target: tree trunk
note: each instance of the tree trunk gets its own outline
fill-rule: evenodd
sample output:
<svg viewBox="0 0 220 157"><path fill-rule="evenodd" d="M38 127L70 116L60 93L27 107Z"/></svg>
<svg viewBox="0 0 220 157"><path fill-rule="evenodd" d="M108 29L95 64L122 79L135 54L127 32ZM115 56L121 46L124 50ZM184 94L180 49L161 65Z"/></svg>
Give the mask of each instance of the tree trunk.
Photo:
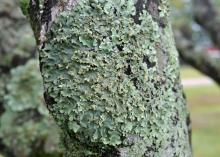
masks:
<svg viewBox="0 0 220 157"><path fill-rule="evenodd" d="M36 13L40 10L35 1L31 0L29 11L32 27L41 29L34 29L40 50L40 61L41 71L44 81L45 99L50 112L62 130L62 140L66 157L83 157L87 156L112 157L191 157L191 152L187 122L187 113L186 104L179 78L179 67L177 51L174 45L173 36L168 18L169 10L166 0L136 0L117 1L97 0L83 0L76 2L71 0L66 3L53 0L45 0L42 14ZM40 23L41 27L34 25L34 21L40 16L36 24ZM31 16L32 12L36 16Z"/></svg>

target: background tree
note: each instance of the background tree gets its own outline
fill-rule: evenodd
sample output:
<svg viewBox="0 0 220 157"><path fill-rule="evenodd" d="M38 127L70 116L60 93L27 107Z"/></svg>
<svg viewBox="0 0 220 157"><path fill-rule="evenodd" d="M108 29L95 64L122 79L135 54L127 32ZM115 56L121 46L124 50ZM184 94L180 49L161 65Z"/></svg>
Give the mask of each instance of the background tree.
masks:
<svg viewBox="0 0 220 157"><path fill-rule="evenodd" d="M220 59L211 57L207 52L207 48L211 47L215 47L219 48L220 39L218 30L219 30L218 24L219 22L219 13L216 8L220 6L218 1L202 0L194 0L193 2L189 1L185 1L173 2L174 5L178 8L173 15L174 19L173 25L175 29L175 37L178 50L180 54L181 59L182 59L187 63L191 65L198 70L207 75L217 82L219 85L220 81Z"/></svg>
<svg viewBox="0 0 220 157"><path fill-rule="evenodd" d="M43 4L36 0L29 1L28 16L40 49L40 61L41 71L44 81L44 96L50 112L62 130L63 144L66 150L64 156L110 156L119 157L132 156L138 157L147 156L172 156L191 157L191 152L186 121L187 113L185 101L179 79L178 55L174 45L170 24L168 19L169 9L166 0L158 1L151 0L147 1L138 0L116 1L95 0L67 1L45 0Z"/></svg>
<svg viewBox="0 0 220 157"><path fill-rule="evenodd" d="M51 156L55 157L60 155L58 147L58 132L56 127L45 106L43 98L43 87L39 69L35 42L31 28L20 10L18 1L14 0L1 0L0 11L0 153L8 157L37 157L42 156L47 157Z"/></svg>

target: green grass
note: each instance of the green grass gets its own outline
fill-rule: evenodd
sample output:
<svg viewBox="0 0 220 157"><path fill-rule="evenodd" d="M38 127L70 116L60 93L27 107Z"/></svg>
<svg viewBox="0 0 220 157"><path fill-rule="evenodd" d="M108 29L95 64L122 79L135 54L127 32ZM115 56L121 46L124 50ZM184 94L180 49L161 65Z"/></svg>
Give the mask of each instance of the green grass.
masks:
<svg viewBox="0 0 220 157"><path fill-rule="evenodd" d="M219 133L219 128L217 128L211 127L213 128L208 127L210 128L203 128L200 130L195 130L194 128L193 141L194 156L197 157L219 157L220 153L220 140L219 136L220 132ZM215 131L216 130L218 131Z"/></svg>
<svg viewBox="0 0 220 157"><path fill-rule="evenodd" d="M215 84L208 86L200 86L196 87L184 88L187 97L188 105L191 114L193 133L192 137L193 149L194 157L220 157L220 87ZM195 70L188 67L182 69L181 72L182 79L199 78L204 77L203 75Z"/></svg>
<svg viewBox="0 0 220 157"><path fill-rule="evenodd" d="M185 91L191 99L192 97L196 96L197 97L201 97L206 96L204 97L210 96L213 97L211 96L216 96L216 97L220 95L218 95L220 91L219 85L218 87L216 84L212 84L214 85L206 86L196 87L190 88L192 87L188 88L185 88ZM208 97L208 98L209 99L211 97Z"/></svg>
<svg viewBox="0 0 220 157"><path fill-rule="evenodd" d="M181 78L185 79L190 78L195 78L204 77L204 75L197 70L189 66L184 66L181 70Z"/></svg>

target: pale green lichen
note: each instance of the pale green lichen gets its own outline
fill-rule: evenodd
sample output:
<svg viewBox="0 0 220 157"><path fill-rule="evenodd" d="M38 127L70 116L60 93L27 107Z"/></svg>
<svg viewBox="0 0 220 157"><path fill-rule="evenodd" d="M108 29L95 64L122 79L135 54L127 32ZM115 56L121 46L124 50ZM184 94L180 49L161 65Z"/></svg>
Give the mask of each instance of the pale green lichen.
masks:
<svg viewBox="0 0 220 157"><path fill-rule="evenodd" d="M158 8L159 12L159 16L162 18L165 17L165 18L170 15L169 14L170 11L169 6L167 0L160 0L160 4Z"/></svg>
<svg viewBox="0 0 220 157"><path fill-rule="evenodd" d="M44 79L45 92L50 99L46 100L50 111L59 125L63 129L65 134L64 139L65 146L68 150L66 156L98 156L111 146L124 147L126 157L142 157L146 152L158 157L169 156L187 157L190 156L187 133L187 128L185 123L186 117L186 107L182 95L181 87L178 82L178 63L175 49L170 35L171 31L167 26L164 30L159 28L158 24L147 11L143 11L140 15L141 24L136 24L132 18L135 14L134 0L120 1L92 0L81 0L72 11L66 11L61 14L52 26L48 40L40 53L42 70L42 74ZM158 43L162 45L163 55L168 57L164 62L164 67L159 68L160 64L158 57L157 47ZM127 144L127 139L132 135L137 135L140 139L135 143ZM147 147L155 149L148 151ZM145 147L145 151L139 151Z"/></svg>
<svg viewBox="0 0 220 157"><path fill-rule="evenodd" d="M0 78L0 105L2 105L1 102L3 102L3 97L5 94L5 81L6 83L5 79L6 81L6 76L2 74ZM3 107L1 106L0 106L1 109Z"/></svg>

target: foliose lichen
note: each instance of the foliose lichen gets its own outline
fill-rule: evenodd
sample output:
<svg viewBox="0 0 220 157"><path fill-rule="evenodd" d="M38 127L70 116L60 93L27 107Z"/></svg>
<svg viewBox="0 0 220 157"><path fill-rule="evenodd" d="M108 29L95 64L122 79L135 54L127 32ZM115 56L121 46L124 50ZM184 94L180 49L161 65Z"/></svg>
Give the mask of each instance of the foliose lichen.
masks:
<svg viewBox="0 0 220 157"><path fill-rule="evenodd" d="M158 24L146 10L142 11L139 16L140 24L135 23L132 17L136 14L135 1L131 0L119 0L115 1L97 0L80 0L72 11L65 11L61 13L57 20L52 26L45 46L40 53L42 73L44 81L46 100L50 111L58 124L63 130L65 135L63 142L67 149L72 152L65 156L96 156L106 149L113 147L122 147L123 156L130 156L141 157L145 155L156 156L162 157L168 155L181 157L190 156L187 133L186 122L186 109L185 102L182 96L182 87L179 85L177 53L175 49L169 24L162 30ZM138 136L138 140L129 142L129 137ZM160 9L166 11L162 2ZM161 12L161 17L167 14Z"/></svg>

